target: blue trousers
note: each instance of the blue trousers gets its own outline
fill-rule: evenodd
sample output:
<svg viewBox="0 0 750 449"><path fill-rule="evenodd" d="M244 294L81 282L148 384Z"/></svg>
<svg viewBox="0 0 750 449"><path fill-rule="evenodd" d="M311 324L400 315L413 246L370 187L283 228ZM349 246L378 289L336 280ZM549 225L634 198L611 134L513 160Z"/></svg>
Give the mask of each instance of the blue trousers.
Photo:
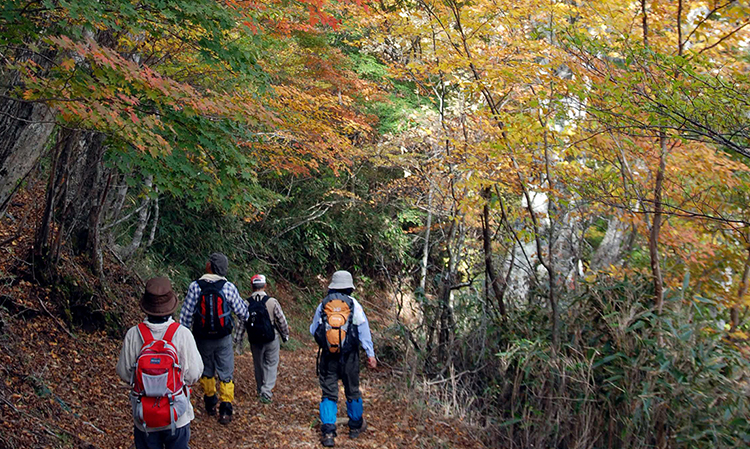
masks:
<svg viewBox="0 0 750 449"><path fill-rule="evenodd" d="M189 449L188 445L190 437L190 424L177 428L173 436L170 429L146 433L134 427L134 439L136 449Z"/></svg>

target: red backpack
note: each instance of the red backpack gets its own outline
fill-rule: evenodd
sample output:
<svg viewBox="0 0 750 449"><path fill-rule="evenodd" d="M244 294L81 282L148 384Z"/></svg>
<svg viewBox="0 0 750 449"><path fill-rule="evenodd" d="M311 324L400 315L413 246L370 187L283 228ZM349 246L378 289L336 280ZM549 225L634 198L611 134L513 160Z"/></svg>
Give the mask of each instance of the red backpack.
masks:
<svg viewBox="0 0 750 449"><path fill-rule="evenodd" d="M179 364L177 351L172 342L175 333L179 327L179 323L174 322L169 326L162 339L156 341L145 323L138 324L138 330L144 342L134 366L131 397L134 419L149 431L171 428L173 433L176 429L176 421L187 410L189 403L189 393L182 379L182 370Z"/></svg>

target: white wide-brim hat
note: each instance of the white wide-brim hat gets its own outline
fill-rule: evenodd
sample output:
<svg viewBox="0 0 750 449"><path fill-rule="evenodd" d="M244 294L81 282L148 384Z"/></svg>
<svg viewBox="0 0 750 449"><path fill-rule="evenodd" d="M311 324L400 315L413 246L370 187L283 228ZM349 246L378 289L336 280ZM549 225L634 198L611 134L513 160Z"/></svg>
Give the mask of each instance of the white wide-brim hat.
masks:
<svg viewBox="0 0 750 449"><path fill-rule="evenodd" d="M350 288L354 289L353 279L351 273L345 270L341 270L335 272L332 277L328 289L345 289Z"/></svg>

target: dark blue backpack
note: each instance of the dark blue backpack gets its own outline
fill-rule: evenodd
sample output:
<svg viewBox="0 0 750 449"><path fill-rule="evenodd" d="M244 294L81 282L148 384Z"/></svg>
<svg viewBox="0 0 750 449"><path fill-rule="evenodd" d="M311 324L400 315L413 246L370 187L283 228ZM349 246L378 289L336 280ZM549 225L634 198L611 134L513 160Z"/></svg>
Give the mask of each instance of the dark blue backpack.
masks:
<svg viewBox="0 0 750 449"><path fill-rule="evenodd" d="M230 334L233 328L233 322L230 307L223 294L222 291L226 281L222 280L215 282L210 282L202 280L197 280L198 284L201 290L194 314L193 325L193 332L196 337L202 339L216 339L224 337Z"/></svg>
<svg viewBox="0 0 750 449"><path fill-rule="evenodd" d="M252 344L263 344L271 342L275 339L275 330L267 310L266 303L271 298L267 295L257 301L251 297L248 301L248 307L249 317L245 324L248 340Z"/></svg>

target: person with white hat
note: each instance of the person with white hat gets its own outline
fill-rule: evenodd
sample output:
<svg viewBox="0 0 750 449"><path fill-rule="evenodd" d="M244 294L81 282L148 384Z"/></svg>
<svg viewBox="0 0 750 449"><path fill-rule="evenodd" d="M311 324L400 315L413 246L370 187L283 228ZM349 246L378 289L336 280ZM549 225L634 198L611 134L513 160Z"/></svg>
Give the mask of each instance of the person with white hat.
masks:
<svg viewBox="0 0 750 449"><path fill-rule="evenodd" d="M328 293L317 308L309 330L321 348L317 370L322 393L322 397L319 408L321 424L321 444L326 447L333 447L335 443L337 414L338 380L341 379L345 391L350 439L357 439L366 428L366 421L364 417L362 397L359 387L359 350L360 344L368 356L368 366L373 370L377 365L369 324L362 307L351 295L354 289L352 275L347 271L342 270L334 273L328 288Z"/></svg>
<svg viewBox="0 0 750 449"><path fill-rule="evenodd" d="M235 347L241 348L243 338L246 332L250 341L253 359L257 393L260 401L265 404L272 403L272 391L276 383L280 348L280 340L286 343L289 339L289 328L285 316L277 299L270 296L265 292L266 278L263 274L256 274L251 278L251 282L253 291L249 299L245 301L250 316L245 326L238 326L235 331L234 338Z"/></svg>

